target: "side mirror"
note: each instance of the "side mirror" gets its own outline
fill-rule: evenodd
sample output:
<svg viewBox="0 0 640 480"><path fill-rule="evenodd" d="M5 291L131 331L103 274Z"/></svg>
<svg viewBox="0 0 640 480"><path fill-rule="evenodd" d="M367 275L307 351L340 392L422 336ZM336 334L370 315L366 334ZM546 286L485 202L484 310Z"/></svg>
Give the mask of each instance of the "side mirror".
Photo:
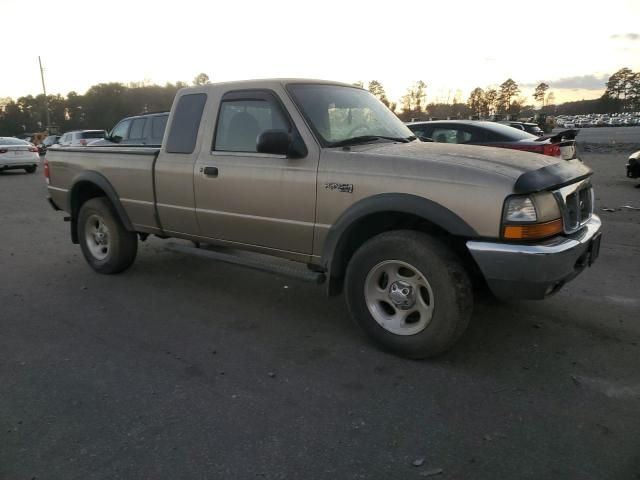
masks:
<svg viewBox="0 0 640 480"><path fill-rule="evenodd" d="M120 143L122 140L122 138L123 137L115 135L117 136L111 136L107 137L108 140L114 143Z"/></svg>
<svg viewBox="0 0 640 480"><path fill-rule="evenodd" d="M258 153L263 153L281 155L288 155L292 141L291 135L287 131L283 130L274 129L272 130L265 130L258 136L257 141L256 149Z"/></svg>

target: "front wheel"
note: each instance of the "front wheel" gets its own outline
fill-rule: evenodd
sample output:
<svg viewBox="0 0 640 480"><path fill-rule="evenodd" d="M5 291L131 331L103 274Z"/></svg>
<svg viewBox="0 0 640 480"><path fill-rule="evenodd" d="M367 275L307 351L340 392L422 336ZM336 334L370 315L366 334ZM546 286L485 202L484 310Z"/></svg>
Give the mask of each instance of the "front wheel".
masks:
<svg viewBox="0 0 640 480"><path fill-rule="evenodd" d="M35 166L27 166L29 167L25 167L25 169L26 173L30 174L35 173L37 167Z"/></svg>
<svg viewBox="0 0 640 480"><path fill-rule="evenodd" d="M351 314L364 331L381 347L408 358L424 358L438 355L450 349L465 330L471 317L473 306L473 296L469 277L459 258L448 247L433 237L416 231L394 231L381 234L369 240L356 251L347 268L345 287L347 301Z"/></svg>
<svg viewBox="0 0 640 480"><path fill-rule="evenodd" d="M112 274L121 272L127 269L134 261L137 253L137 237L135 233L127 231L114 213L111 205L105 197L92 198L83 204L78 215L78 238L85 259L95 271L105 274Z"/></svg>

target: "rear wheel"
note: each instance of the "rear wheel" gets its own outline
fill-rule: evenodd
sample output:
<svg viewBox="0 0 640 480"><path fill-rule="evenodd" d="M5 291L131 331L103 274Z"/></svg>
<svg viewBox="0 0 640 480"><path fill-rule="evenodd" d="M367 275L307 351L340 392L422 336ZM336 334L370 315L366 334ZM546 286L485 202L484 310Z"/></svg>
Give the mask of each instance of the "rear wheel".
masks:
<svg viewBox="0 0 640 480"><path fill-rule="evenodd" d="M127 269L134 262L137 252L137 237L135 233L127 231L114 213L110 202L104 197L90 199L82 205L78 217L78 238L84 257L92 268L99 273L108 274L118 273Z"/></svg>
<svg viewBox="0 0 640 480"><path fill-rule="evenodd" d="M354 254L347 268L345 289L348 306L354 319L376 343L386 349L410 358L422 358L435 356L448 350L458 339L467 327L472 314L473 298L470 280L459 258L440 241L423 233L411 231L396 231L381 234L369 240Z"/></svg>
<svg viewBox="0 0 640 480"><path fill-rule="evenodd" d="M25 169L26 173L31 174L35 172L37 167L35 166L27 166L29 167L25 167Z"/></svg>

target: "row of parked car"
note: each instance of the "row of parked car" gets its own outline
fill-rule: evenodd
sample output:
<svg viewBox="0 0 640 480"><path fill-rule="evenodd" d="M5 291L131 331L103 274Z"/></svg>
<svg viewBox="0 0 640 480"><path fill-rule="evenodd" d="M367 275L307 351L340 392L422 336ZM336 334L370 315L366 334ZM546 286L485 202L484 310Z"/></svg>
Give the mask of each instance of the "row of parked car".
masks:
<svg viewBox="0 0 640 480"><path fill-rule="evenodd" d="M0 137L0 171L7 170L24 170L28 173L35 172L40 161L40 156L45 155L48 149L58 147L105 146L122 144L129 145L159 146L162 141L169 113L161 112L128 117L122 120L109 132L100 129L90 130L78 130L66 132L62 135L49 135L36 146L27 139L8 137Z"/></svg>
<svg viewBox="0 0 640 480"><path fill-rule="evenodd" d="M106 146L119 144L153 146L159 146L162 141L169 113L165 112L158 112L129 117L122 120L109 132L105 130L80 130L67 132L51 141L43 147L49 148L54 145L65 146Z"/></svg>
<svg viewBox="0 0 640 480"><path fill-rule="evenodd" d="M561 128L581 128L635 126L640 125L640 112L628 112L620 114L595 114L576 116L558 116L556 119L557 126Z"/></svg>

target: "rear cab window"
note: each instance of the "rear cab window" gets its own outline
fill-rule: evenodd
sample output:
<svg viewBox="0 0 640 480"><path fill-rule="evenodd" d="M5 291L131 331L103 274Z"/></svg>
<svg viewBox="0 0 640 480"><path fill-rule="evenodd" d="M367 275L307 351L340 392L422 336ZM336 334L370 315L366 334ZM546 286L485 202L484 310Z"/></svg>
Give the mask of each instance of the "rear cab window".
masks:
<svg viewBox="0 0 640 480"><path fill-rule="evenodd" d="M87 139L100 139L105 137L103 136L105 136L103 131L91 131L87 132L82 132L79 134L80 138Z"/></svg>
<svg viewBox="0 0 640 480"><path fill-rule="evenodd" d="M166 153L172 153L191 154L195 149L198 132L200 126L202 115L207 98L206 93L197 93L193 94L186 94L180 97L177 104L173 115L171 127L166 144Z"/></svg>

